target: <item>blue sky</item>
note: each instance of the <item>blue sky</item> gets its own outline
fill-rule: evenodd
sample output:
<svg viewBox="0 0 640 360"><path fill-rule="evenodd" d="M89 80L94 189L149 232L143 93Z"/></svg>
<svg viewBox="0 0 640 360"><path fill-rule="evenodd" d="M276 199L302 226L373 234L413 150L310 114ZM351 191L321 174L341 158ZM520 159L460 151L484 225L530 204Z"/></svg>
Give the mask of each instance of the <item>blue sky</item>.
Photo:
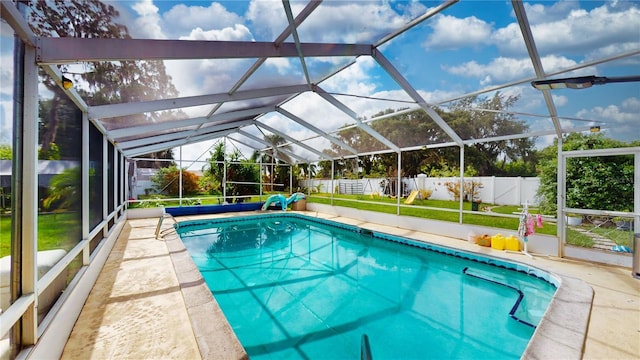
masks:
<svg viewBox="0 0 640 360"><path fill-rule="evenodd" d="M470 92L535 76L509 1L461 1L382 47L382 52L429 103L437 103ZM524 3L545 71L562 69L621 53L640 50L640 1L535 1ZM272 0L215 2L207 1L145 1L111 1L122 12L119 21L127 25L132 36L138 38L173 39L273 41L286 24L281 1ZM298 30L302 42L373 42L439 2L390 1L333 1L324 2ZM585 90L562 90L553 92L555 104L566 125L589 125L591 120L604 123L610 136L623 140L640 139L640 82L596 87ZM166 61L167 69L182 97L226 91L247 68L247 61L210 61ZM389 99L408 99L398 86L371 58L360 58L355 65L320 85L328 91ZM299 61L295 59L280 59L267 62L256 75L261 81L284 82L299 82L303 77ZM504 94L521 96L514 110L533 115L548 114L542 95L528 84L501 89ZM569 74L612 76L640 75L640 56L636 55L611 63L589 67ZM300 97L286 106L288 110L330 130L345 123L345 118L318 118L309 103L318 99ZM386 107L401 107L402 103L365 101L357 98L340 98L361 116L368 116ZM309 65L312 75L320 76L323 72L317 71L338 59L311 59ZM523 116L533 130L551 129L550 120ZM2 50L2 79L11 60L5 53L6 33L3 27ZM6 82L2 81L3 124L7 115ZM197 156L209 146L204 144L186 149L187 154ZM306 1L291 1L294 16L305 6ZM194 116L200 116L211 108L185 109ZM291 128L289 134L302 137L308 136L304 129ZM263 118L267 124L282 124L276 115ZM550 140L541 139L541 147ZM586 121L568 120L577 117Z"/></svg>

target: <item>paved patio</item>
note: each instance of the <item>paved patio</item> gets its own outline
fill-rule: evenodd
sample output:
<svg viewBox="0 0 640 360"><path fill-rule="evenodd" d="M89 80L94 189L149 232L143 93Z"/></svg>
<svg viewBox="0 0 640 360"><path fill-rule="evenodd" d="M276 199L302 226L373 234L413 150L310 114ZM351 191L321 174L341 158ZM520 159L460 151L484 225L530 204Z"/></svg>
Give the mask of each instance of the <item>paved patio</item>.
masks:
<svg viewBox="0 0 640 360"><path fill-rule="evenodd" d="M154 234L158 218L129 220L120 236L83 309L64 350L62 359L201 359L238 359L247 357L202 281L179 240L169 233L165 239L156 240ZM573 260L537 256L534 260L524 256L480 247L462 240L440 237L413 231L361 222L351 219L313 213L313 215L407 237L425 239L447 246L484 253L525 263L566 276L581 279L594 288L594 296L583 359L640 359L640 280L632 278L630 269L607 266ZM239 214L221 214L216 216L236 216ZM162 228L167 229L173 224L168 222ZM193 219L197 217L184 217L179 220Z"/></svg>

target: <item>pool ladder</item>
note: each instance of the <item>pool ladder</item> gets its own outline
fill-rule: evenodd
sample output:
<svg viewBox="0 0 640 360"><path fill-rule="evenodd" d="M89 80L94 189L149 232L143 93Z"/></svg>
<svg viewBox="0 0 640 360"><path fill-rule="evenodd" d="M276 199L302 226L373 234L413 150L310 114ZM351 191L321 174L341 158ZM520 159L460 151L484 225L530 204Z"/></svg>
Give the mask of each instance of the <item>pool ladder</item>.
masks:
<svg viewBox="0 0 640 360"><path fill-rule="evenodd" d="M362 334L361 347L361 360L372 360L372 356L368 337L366 334Z"/></svg>
<svg viewBox="0 0 640 360"><path fill-rule="evenodd" d="M158 223L156 227L155 234L156 239L160 239L159 238L162 233L161 229L163 222L165 218L169 218L173 220L174 224L178 224L178 223L172 215L165 212L163 212L163 215L159 218Z"/></svg>

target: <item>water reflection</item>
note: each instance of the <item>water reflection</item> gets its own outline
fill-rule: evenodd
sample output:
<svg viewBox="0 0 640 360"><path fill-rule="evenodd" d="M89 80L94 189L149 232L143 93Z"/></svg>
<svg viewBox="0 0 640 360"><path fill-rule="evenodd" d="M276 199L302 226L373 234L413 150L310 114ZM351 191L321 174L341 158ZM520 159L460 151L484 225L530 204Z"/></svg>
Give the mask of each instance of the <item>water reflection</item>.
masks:
<svg viewBox="0 0 640 360"><path fill-rule="evenodd" d="M235 252L250 249L257 249L266 247L273 248L281 248L287 246L291 238L292 231L296 229L297 225L294 222L283 220L277 221L267 221L252 223L238 223L226 225L219 225L215 234L213 234L213 240L208 246L206 252L208 257L212 258L217 254L231 252Z"/></svg>

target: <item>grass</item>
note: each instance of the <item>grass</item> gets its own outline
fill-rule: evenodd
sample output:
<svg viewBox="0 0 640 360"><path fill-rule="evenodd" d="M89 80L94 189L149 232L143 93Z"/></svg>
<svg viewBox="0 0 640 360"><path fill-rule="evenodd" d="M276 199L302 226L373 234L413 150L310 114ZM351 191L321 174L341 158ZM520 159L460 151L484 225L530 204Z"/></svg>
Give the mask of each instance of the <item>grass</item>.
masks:
<svg viewBox="0 0 640 360"><path fill-rule="evenodd" d="M413 205L400 207L400 215L454 222L458 222L459 218L459 203L454 201L440 200L422 200L416 199ZM500 214L514 215L514 217L504 217L492 215L490 212L480 211L476 214L463 213L463 223L512 230L518 230L519 220L514 213L518 214L523 210L517 206L497 206L482 203L479 208L491 207L491 211ZM339 199L334 198L334 205L364 210L395 214L396 210L397 199L385 197L375 198L364 195L341 195ZM307 201L312 203L331 204L330 194L317 194L309 197ZM536 229L537 233L552 235L556 235L556 224L547 222L543 228ZM472 204L464 201L462 209L471 211ZM538 211L534 208L530 208L531 214ZM356 202L351 200L359 200L368 202ZM443 209L452 210L456 211L443 211ZM403 205L403 198L399 203Z"/></svg>
<svg viewBox="0 0 640 360"><path fill-rule="evenodd" d="M57 213L53 214L38 214L38 250L63 249L68 251L76 245L81 239L81 221L79 213ZM11 218L9 214L8 216L0 216L0 257L10 255L11 239Z"/></svg>

